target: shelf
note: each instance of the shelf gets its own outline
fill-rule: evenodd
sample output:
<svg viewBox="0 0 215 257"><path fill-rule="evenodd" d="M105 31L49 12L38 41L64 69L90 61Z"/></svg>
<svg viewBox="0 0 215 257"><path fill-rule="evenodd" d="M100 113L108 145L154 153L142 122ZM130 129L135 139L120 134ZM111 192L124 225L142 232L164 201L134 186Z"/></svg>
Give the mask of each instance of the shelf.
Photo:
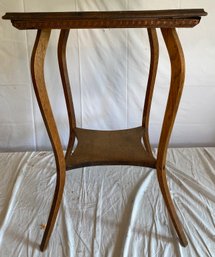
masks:
<svg viewBox="0 0 215 257"><path fill-rule="evenodd" d="M146 150L142 142L143 142L144 129L140 127L130 129L114 131L104 131L90 130L78 128L75 129L75 134L78 140L78 144L75 150L71 156L67 161L67 169L71 169L88 166L103 165L129 165L150 167L155 168L156 160L151 153Z"/></svg>

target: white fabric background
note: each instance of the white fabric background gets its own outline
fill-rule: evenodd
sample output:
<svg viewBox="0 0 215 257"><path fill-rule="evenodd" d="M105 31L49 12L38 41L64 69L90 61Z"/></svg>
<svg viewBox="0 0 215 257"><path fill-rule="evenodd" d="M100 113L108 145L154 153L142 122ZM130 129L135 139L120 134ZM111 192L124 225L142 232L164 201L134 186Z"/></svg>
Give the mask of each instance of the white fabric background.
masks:
<svg viewBox="0 0 215 257"><path fill-rule="evenodd" d="M97 129L119 129L137 126L141 123L143 101L145 93L149 62L149 47L147 35L145 29L131 29L127 30L109 29L105 30L73 30L70 35L68 46L68 63L78 126ZM215 120L214 116L215 102L215 35L214 31L215 11L215 2L210 0L165 0L161 1L155 0L111 0L107 1L97 0L61 0L0 0L0 15L2 16L5 12L50 11L107 10L191 8L203 8L209 13L208 17L203 17L201 23L196 28L178 30L183 45L186 61L186 76L185 87L171 142L173 146L190 145L214 145L215 139ZM9 21L0 20L0 150L49 149L50 145L32 89L29 67L30 57L36 31L20 31L15 29ZM53 31L50 42L46 62L46 74L47 86L54 110L63 144L67 145L68 135L68 123L59 74L57 62L56 48L59 31ZM150 131L151 142L156 145L158 141L169 84L169 61L163 41L161 41L160 62L151 116Z"/></svg>

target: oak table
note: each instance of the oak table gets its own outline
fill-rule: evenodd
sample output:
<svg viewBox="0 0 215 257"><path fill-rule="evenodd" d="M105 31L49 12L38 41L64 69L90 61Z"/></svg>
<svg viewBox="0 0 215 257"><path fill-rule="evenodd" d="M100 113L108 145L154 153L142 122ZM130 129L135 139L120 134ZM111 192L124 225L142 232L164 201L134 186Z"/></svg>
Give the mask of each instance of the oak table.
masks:
<svg viewBox="0 0 215 257"><path fill-rule="evenodd" d="M208 14L202 9L181 9L177 10L141 11L84 12L64 12L42 13L6 13L2 19L9 19L16 28L23 30L27 30L34 29L38 30L31 58L31 71L33 84L39 107L53 148L56 164L57 178L54 196L47 224L40 247L41 252L47 247L56 219L61 201L65 182L65 174L66 170L82 167L96 165L133 165L153 168L157 170L157 176L162 194L167 208L181 245L185 247L188 243L171 198L167 183L165 166L166 162L167 148L178 108L183 88L185 73L185 63L182 48L175 28L190 28L196 26L200 21L201 17ZM147 28L151 51L151 57L148 81L143 111L142 124L138 127L130 129L114 131L108 131L90 130L77 127L66 61L66 45L70 29L95 29L98 28ZM58 60L67 109L70 128L70 133L67 150L65 156L63 150L47 93L44 75L44 61L50 35L52 29L61 29L58 45ZM160 28L167 48L171 64L171 77L170 88L158 148L157 158L153 155L149 139L148 131L150 111L159 57L159 48L156 28ZM73 153L75 137L79 143Z"/></svg>

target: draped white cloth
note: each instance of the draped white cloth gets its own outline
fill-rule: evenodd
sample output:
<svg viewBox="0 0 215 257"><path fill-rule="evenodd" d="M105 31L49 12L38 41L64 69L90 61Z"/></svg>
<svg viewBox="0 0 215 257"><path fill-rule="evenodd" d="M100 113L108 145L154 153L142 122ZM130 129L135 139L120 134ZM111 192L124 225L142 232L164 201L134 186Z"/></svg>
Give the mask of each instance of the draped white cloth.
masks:
<svg viewBox="0 0 215 257"><path fill-rule="evenodd" d="M168 150L167 174L170 190L176 209L186 233L189 244L185 249L179 245L175 232L169 218L158 184L155 170L128 166L114 166L92 167L67 171L65 190L57 221L47 249L43 254L39 250L39 244L42 237L49 212L55 186L56 175L54 158L52 152L32 152L0 153L0 257L37 257L41 256L52 257L138 257L143 256L156 257L176 257L214 256L215 252L215 148L182 148Z"/></svg>

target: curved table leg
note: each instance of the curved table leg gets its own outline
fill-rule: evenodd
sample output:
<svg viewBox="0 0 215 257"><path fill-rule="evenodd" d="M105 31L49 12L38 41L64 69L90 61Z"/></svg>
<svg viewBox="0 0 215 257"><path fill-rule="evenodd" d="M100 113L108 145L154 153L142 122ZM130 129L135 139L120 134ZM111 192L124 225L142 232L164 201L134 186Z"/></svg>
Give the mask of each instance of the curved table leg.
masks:
<svg viewBox="0 0 215 257"><path fill-rule="evenodd" d="M65 161L63 151L57 129L53 114L51 108L48 96L46 89L44 75L44 63L46 51L51 31L52 30L38 30L37 35L32 54L31 63L31 71L33 84L35 92L40 109L48 134L51 142L55 157L57 173L57 178L55 191L53 200L47 224L40 247L41 251L45 249L49 241L57 216L63 193L64 186L65 180Z"/></svg>
<svg viewBox="0 0 215 257"><path fill-rule="evenodd" d="M148 127L149 129L149 118L154 88L157 71L159 55L159 46L156 29L154 28L147 28L150 45L151 55L150 67L146 93L145 100L144 108L143 112L142 125L145 130L143 139L147 151L153 156L150 143L149 140Z"/></svg>
<svg viewBox="0 0 215 257"><path fill-rule="evenodd" d="M66 58L66 47L67 41L69 34L69 29L62 29L60 35L58 45L58 58L59 66L61 77L66 103L68 116L70 128L70 133L69 140L66 153L66 161L70 158L75 138L74 128L76 127L76 122L74 109L72 97L72 93L71 92L69 79L67 67Z"/></svg>
<svg viewBox="0 0 215 257"><path fill-rule="evenodd" d="M184 83L185 71L185 64L184 59L183 52L176 30L172 28L165 28L161 29L162 33L168 52L170 58L171 66L171 79L170 88L162 129L159 143L157 161L157 175L161 191L168 210L170 216L182 246L186 246L188 243L186 237L179 219L176 212L169 190L166 178L166 171L165 167L167 151L167 148L175 119L179 104L183 88Z"/></svg>

